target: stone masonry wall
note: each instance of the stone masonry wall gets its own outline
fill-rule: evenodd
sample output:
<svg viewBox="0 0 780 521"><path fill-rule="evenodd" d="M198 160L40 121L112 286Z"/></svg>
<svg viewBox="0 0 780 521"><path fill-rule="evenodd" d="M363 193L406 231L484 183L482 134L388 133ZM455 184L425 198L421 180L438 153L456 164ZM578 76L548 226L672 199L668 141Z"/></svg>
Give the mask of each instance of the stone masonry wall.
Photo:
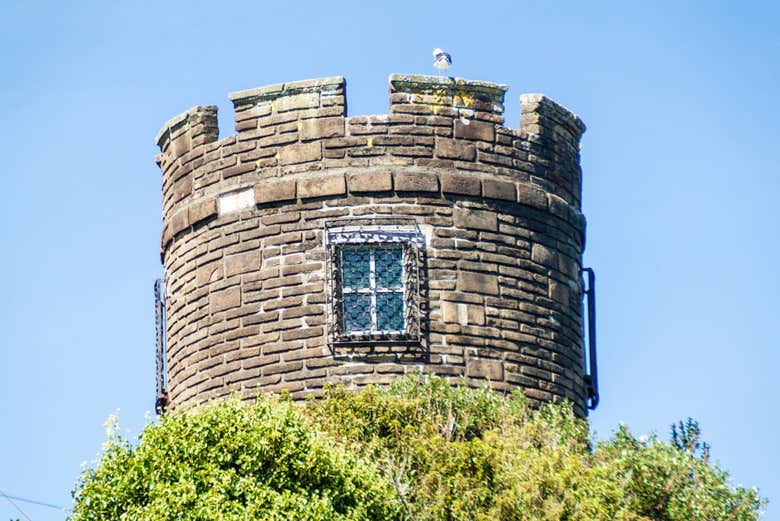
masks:
<svg viewBox="0 0 780 521"><path fill-rule="evenodd" d="M395 75L390 78L390 114L346 117L345 80L339 77L280 84L233 93L237 135L218 140L216 107L198 106L167 122L156 138L162 152L156 159L163 173L163 226L161 254L166 276L168 389L172 407L184 407L234 392L249 397L261 391L289 390L295 398L320 392L326 381L354 386L386 383L403 373L420 370L508 391L520 387L530 399L540 402L567 397L584 416L580 271L585 222L580 209L581 176L578 144L584 125L576 116L542 95L522 95L521 130L502 127L505 85L436 77ZM326 338L325 223L347 219L366 224L414 219L427 233L425 277L425 341L415 352L404 346L374 346L370 352L336 353Z"/></svg>

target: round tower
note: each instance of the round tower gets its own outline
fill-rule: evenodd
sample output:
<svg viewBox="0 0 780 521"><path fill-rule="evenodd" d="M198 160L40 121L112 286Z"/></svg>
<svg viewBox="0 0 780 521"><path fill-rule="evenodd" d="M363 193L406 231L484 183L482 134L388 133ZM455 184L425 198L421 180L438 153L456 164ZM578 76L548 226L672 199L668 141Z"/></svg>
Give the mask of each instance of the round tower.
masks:
<svg viewBox="0 0 780 521"><path fill-rule="evenodd" d="M166 123L156 138L161 151L163 227L161 253L165 276L166 379L169 405L177 409L236 392L248 398L262 391L288 390L294 398L320 392L327 382L351 387L386 383L410 371L424 371L507 392L521 387L529 399L540 402L568 398L582 416L588 400L588 379L584 374L581 268L585 222L580 210L579 139L585 127L578 117L541 94L522 95L520 130L503 127L504 85L443 77L391 75L389 114L346 117L345 80L339 77L285 83L232 93L237 134L218 141L217 108L198 105Z"/></svg>

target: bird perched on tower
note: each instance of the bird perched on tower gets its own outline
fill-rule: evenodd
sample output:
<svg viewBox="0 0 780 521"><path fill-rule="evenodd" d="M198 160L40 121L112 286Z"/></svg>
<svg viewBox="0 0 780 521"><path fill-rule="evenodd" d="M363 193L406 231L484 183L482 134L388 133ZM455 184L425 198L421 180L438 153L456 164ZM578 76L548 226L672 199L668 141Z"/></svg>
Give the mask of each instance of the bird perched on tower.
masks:
<svg viewBox="0 0 780 521"><path fill-rule="evenodd" d="M441 48L437 48L433 50L434 63L434 67L441 70L445 70L450 67L452 62L450 54L446 53Z"/></svg>

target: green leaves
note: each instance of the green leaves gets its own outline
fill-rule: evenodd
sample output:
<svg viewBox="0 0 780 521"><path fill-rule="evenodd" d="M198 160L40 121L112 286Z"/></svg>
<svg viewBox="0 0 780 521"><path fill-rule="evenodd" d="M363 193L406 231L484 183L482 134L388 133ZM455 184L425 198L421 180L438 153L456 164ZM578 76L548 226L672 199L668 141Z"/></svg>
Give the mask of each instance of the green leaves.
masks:
<svg viewBox="0 0 780 521"><path fill-rule="evenodd" d="M342 520L398 519L398 508L391 488L376 468L305 426L300 408L293 403L267 398L248 406L237 401L215 404L198 411L166 416L159 425L147 425L136 447L116 442L109 445L97 468L85 471L75 491L76 506L72 520L118 519L191 520L285 519Z"/></svg>
<svg viewBox="0 0 780 521"><path fill-rule="evenodd" d="M532 410L520 394L502 396L490 390L451 385L444 379L415 374L384 388L369 387L358 393L331 387L321 399L299 404L266 395L251 405L233 401L212 404L196 411L175 413L147 426L135 445L121 439L112 428L102 457L97 467L86 469L76 487L73 520L246 520L250 519L353 520L613 520L704 521L757 519L763 503L755 489L731 488L727 473L712 465L696 449L700 433L695 422L681 423L672 444L657 440L639 441L623 426L608 440L593 446L586 422L575 417L567 403Z"/></svg>

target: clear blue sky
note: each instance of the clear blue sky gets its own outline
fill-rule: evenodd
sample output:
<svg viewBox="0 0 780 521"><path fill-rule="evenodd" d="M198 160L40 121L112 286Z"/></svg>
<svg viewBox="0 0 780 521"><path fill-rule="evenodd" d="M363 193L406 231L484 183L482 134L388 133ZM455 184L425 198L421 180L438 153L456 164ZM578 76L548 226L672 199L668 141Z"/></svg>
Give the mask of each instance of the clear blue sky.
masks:
<svg viewBox="0 0 780 521"><path fill-rule="evenodd" d="M735 483L758 485L769 499L780 504L778 382L780 369L778 298L779 180L780 9L775 2L582 1L428 2L371 2L241 2L127 1L40 2L3 0L0 9L0 140L3 185L0 209L0 270L5 276L0 307L0 491L66 506L82 460L93 460L103 440L103 421L118 408L122 424L135 436L154 400L153 280L159 276L160 175L153 161L155 134L165 120L196 104L219 104L223 137L233 131L228 92L282 81L334 75L347 77L350 115L387 112L387 75L394 72L433 73L430 50L439 46L453 53L453 76L508 83L507 123L517 127L521 92L544 92L581 115L589 128L583 140L584 210L589 222L585 263L597 270L602 405L590 418L600 438L625 421L637 435L654 431L666 437L670 423L690 415L698 419L718 461L732 471ZM19 503L34 521L63 519L58 511ZM0 498L0 521L19 515ZM780 505L772 503L765 519L780 519Z"/></svg>

